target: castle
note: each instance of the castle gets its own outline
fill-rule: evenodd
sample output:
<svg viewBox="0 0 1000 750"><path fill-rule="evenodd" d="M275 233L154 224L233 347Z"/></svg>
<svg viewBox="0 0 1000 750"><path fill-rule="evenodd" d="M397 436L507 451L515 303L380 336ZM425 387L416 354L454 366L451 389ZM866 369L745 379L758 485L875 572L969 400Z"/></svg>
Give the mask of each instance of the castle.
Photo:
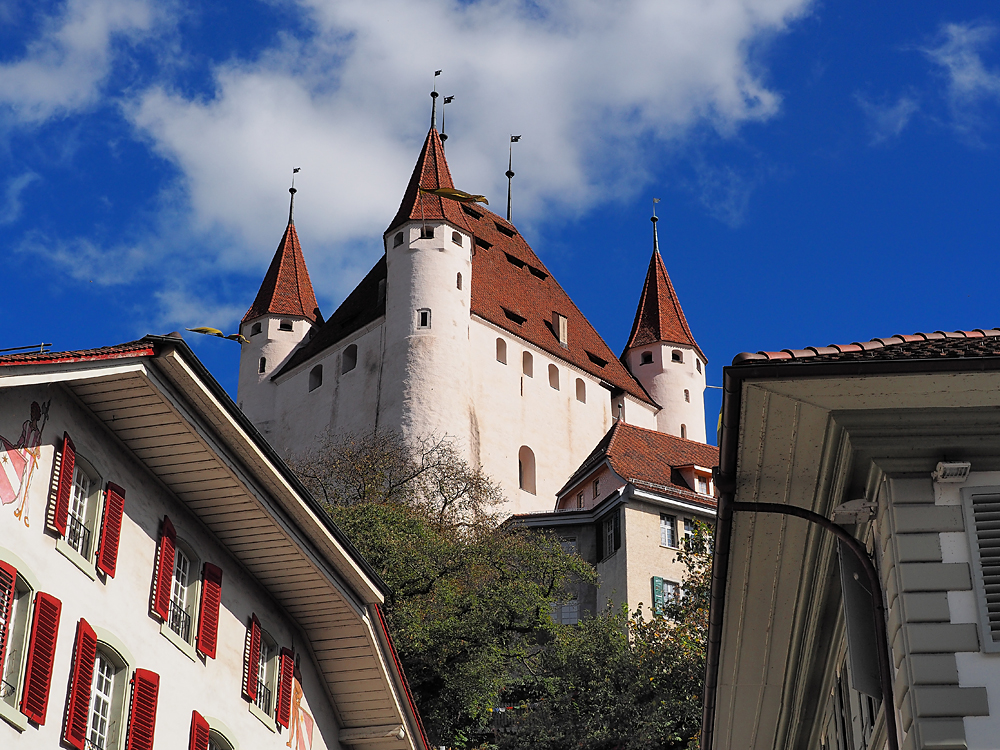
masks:
<svg viewBox="0 0 1000 750"><path fill-rule="evenodd" d="M655 242L631 333L621 358L614 354L512 224L477 204L459 202L425 191L454 187L440 136L432 123L398 209L383 234L385 253L329 319L321 316L290 211L288 224L256 297L243 319L238 396L239 407L282 456L290 457L308 451L322 433L395 429L410 437L450 435L472 464L479 465L502 487L510 514L551 511L559 490L617 422L705 443L704 395L706 357L694 340Z"/></svg>

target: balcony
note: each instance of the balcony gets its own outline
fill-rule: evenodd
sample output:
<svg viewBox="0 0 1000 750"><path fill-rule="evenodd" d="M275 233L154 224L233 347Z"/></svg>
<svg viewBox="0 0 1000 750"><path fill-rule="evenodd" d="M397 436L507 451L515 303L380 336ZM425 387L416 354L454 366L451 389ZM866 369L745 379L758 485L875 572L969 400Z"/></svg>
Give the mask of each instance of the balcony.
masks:
<svg viewBox="0 0 1000 750"><path fill-rule="evenodd" d="M68 520L66 539L66 543L86 559L90 557L90 539L91 533L81 520L71 515Z"/></svg>

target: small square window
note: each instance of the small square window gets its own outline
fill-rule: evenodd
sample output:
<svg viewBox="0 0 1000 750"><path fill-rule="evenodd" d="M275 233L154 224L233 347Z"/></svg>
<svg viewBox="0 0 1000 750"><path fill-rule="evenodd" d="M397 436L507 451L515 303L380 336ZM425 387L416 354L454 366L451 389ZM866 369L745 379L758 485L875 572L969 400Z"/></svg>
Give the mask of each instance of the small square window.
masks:
<svg viewBox="0 0 1000 750"><path fill-rule="evenodd" d="M281 320L279 324L279 331L293 331L293 322L290 320Z"/></svg>
<svg viewBox="0 0 1000 750"><path fill-rule="evenodd" d="M428 309L419 309L417 312L417 328L422 329L429 329L431 326L431 311Z"/></svg>
<svg viewBox="0 0 1000 750"><path fill-rule="evenodd" d="M432 239L434 236L434 226L423 226L421 229L421 239Z"/></svg>

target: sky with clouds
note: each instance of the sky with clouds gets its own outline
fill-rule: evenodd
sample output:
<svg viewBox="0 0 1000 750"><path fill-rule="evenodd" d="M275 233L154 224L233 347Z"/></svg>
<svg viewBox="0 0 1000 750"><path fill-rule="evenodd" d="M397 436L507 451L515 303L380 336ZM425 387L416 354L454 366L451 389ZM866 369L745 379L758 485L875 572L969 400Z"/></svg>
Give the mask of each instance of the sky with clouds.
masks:
<svg viewBox="0 0 1000 750"><path fill-rule="evenodd" d="M845 342L902 332L1000 326L993 281L1000 237L1000 13L994 3L824 3L813 0L256 0L197 2L190 0L0 0L0 289L6 324L0 348L50 341L58 349L92 347L202 324L233 330L252 299L286 223L289 178L297 166L296 224L322 308L328 315L381 254L381 233L392 218L428 126L433 70L441 93L456 97L446 108L449 162L457 185L504 205L509 134L524 136L514 147L514 222L615 351L627 338L650 250L649 210L659 197L661 249L696 337L710 359L710 383L737 352ZM238 346L191 335L188 339L224 386L235 391ZM709 392L708 413L718 412L717 393Z"/></svg>

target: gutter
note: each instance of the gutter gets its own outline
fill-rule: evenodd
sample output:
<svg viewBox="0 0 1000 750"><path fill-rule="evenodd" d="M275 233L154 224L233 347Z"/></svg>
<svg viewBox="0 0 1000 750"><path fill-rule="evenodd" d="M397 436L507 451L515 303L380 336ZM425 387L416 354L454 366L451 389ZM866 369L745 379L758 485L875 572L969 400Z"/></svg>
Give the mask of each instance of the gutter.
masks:
<svg viewBox="0 0 1000 750"><path fill-rule="evenodd" d="M701 740L701 750L713 750L714 725L725 601L728 579L733 517L737 480L740 422L744 381L798 379L805 377L847 377L964 372L1000 371L1000 357L954 357L935 359L910 359L830 361L820 362L777 360L750 365L742 364L747 355L741 354L734 358L734 364L723 369L723 399L719 440L720 462L714 473L714 481L719 494L710 595L710 603Z"/></svg>

